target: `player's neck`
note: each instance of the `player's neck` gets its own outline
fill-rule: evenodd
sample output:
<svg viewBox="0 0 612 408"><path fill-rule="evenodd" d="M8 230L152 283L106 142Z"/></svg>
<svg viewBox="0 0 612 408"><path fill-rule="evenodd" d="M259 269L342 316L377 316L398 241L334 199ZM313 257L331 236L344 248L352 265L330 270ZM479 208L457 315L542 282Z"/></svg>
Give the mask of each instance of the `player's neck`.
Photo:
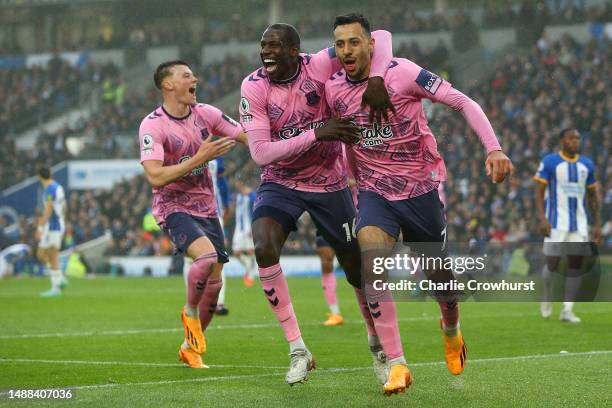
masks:
<svg viewBox="0 0 612 408"><path fill-rule="evenodd" d="M286 77L282 79L274 79L271 81L279 83L285 83L293 81L299 74L301 66L299 61L298 61L295 67L296 68L290 67L288 71L288 75L283 75Z"/></svg>
<svg viewBox="0 0 612 408"><path fill-rule="evenodd" d="M566 159L567 160L574 161L578 157L578 153L571 153L564 150L562 150L561 153L562 158Z"/></svg>
<svg viewBox="0 0 612 408"><path fill-rule="evenodd" d="M47 180L43 180L42 183L43 188L47 188L53 181L53 179L49 179Z"/></svg>
<svg viewBox="0 0 612 408"><path fill-rule="evenodd" d="M165 100L163 103L162 108L168 115L174 118L179 119L184 118L190 114L190 106L177 101Z"/></svg>

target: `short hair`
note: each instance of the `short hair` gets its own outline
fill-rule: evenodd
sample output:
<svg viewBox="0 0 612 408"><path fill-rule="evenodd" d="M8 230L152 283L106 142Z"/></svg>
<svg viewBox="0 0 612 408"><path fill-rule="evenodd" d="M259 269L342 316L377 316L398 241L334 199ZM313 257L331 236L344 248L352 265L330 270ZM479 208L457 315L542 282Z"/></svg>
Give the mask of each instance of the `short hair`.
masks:
<svg viewBox="0 0 612 408"><path fill-rule="evenodd" d="M190 68L189 64L181 60L173 60L162 63L157 67L153 77L155 85L160 91L163 80L168 76L171 75L171 68L178 65L182 65L186 66Z"/></svg>
<svg viewBox="0 0 612 408"><path fill-rule="evenodd" d="M271 29L276 30L283 32L283 38L287 41L287 45L296 47L300 48L301 39L295 27L289 24L283 23L276 23L269 26L267 30Z"/></svg>
<svg viewBox="0 0 612 408"><path fill-rule="evenodd" d="M559 133L558 136L559 141L563 139L564 138L566 133L577 130L576 128L572 127L562 129Z"/></svg>
<svg viewBox="0 0 612 408"><path fill-rule="evenodd" d="M51 171L49 167L44 165L42 165L38 167L37 171L37 175L46 180L51 178Z"/></svg>
<svg viewBox="0 0 612 408"><path fill-rule="evenodd" d="M371 35L371 31L370 24L369 20L360 13L348 13L350 14L340 15L335 18L333 27L335 31L338 26L345 25L355 23L359 23L367 34L369 36Z"/></svg>

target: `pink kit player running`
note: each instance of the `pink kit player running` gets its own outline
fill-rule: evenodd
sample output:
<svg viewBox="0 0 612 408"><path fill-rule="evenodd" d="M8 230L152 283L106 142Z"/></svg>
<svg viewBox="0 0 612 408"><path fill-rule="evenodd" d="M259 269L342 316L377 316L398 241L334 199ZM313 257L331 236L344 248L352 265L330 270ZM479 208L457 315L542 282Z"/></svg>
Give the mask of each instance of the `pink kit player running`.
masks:
<svg viewBox="0 0 612 408"><path fill-rule="evenodd" d="M492 173L495 181L502 181L512 169L512 164L503 153L491 126L481 108L474 101L455 89L447 82L408 60L399 58L393 59L384 79L396 112L384 123L372 123L358 102L365 89L364 83L368 79L374 43L370 37L368 21L362 16L354 14L337 18L334 26L335 48L344 68L330 77L326 84L325 92L328 103L335 115L353 118L361 130L361 139L347 150L348 160L355 172L359 188L359 213L356 229L366 271L371 271L373 259L379 256L388 256L401 231L404 241L410 243L412 250L430 257L445 257L446 223L437 189L439 184L445 177L444 163L437 150L435 139L427 124L421 101L426 98L443 103L462 113L470 125L479 136L488 153L487 171ZM448 369L456 376L465 368L466 350L458 325L459 311L457 294L435 293L441 310L445 342L445 351ZM384 385L385 394L403 392L410 384L411 378L403 354L399 331L393 331L394 337L383 341L384 350L390 360L389 378ZM393 303L388 291L375 291L366 285L367 301L380 305ZM425 271L432 280L443 282L453 279L452 271L444 269L437 271ZM381 279L366 272L366 283Z"/></svg>
<svg viewBox="0 0 612 408"><path fill-rule="evenodd" d="M185 339L179 350L179 359L194 369L205 367L200 356L207 350L203 332L211 321L222 285L220 275L223 263L228 262L222 229L218 219L212 179L207 167L207 162L228 152L235 143L234 139L245 141L245 136L240 125L213 106L196 103L195 95L197 80L186 63L179 61L172 61L159 65L154 76L156 86L161 90L164 104L152 112L142 121L139 131L141 159L148 180L153 188L153 201L152 210L157 222L171 238L178 252L185 254L193 260L187 279L187 301L182 313L182 319L185 331ZM221 135L226 137L213 141L213 135Z"/></svg>
<svg viewBox="0 0 612 408"><path fill-rule="evenodd" d="M258 190L254 208L252 229L259 274L265 294L289 342L291 364L286 376L286 382L291 385L305 381L309 370L314 369L314 360L303 341L291 301L287 283L279 263L280 254L288 234L296 228L296 222L305 210L309 213L321 234L334 250L349 282L354 288L369 333L369 343L378 377L383 382L386 376L385 356L380 344L377 331L361 289L360 253L352 228L355 217L355 208L347 185L346 168L342 155L342 141L351 143L360 136L357 127L348 120L330 119L323 95L324 83L334 71L340 68L332 48L313 55L299 53L300 39L295 27L285 24L274 24L265 31L261 40L261 59L264 66L243 79L240 106L241 122L248 134L250 151L254 160L262 169L262 183ZM390 33L377 32L381 45L374 58L373 65L379 76L371 79L364 99L372 114L378 116L391 107L381 78L392 59Z"/></svg>

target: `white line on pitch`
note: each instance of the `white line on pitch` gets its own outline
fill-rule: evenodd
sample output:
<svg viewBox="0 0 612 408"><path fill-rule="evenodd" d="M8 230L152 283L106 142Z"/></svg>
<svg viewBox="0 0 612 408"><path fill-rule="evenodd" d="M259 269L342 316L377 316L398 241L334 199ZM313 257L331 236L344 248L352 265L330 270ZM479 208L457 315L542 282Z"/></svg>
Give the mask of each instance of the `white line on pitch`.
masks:
<svg viewBox="0 0 612 408"><path fill-rule="evenodd" d="M137 386L158 385L177 384L213 381L243 379L247 379L267 377L282 376L283 372L246 375L237 375L206 377L177 380L156 381L127 383L117 383L90 385L67 387L62 387L76 390L81 390L105 388L125 386ZM611 354L612 350L598 350L600 351L581 352L558 354L543 354L488 358L469 360L469 364L505 361L528 360L555 358L580 357ZM317 369L318 372L326 373L371 370L371 367L354 367L352 368L325 368ZM442 362L432 362L412 363L408 366L413 367L435 366L445 364ZM6 396L7 392L0 393L0 394Z"/></svg>
<svg viewBox="0 0 612 408"><path fill-rule="evenodd" d="M159 367L185 367L185 365L181 363L166 363L142 362L103 361L75 360L61 360L39 359L13 358L4 358L0 357L0 363L8 363L12 362L17 363L33 363L52 364L85 365L90 365L94 366L99 365L126 366ZM243 368L266 369L283 369L287 367L283 366L246 365L209 365L210 368Z"/></svg>
<svg viewBox="0 0 612 408"><path fill-rule="evenodd" d="M63 337L78 337L101 336L130 335L153 333L163 333L182 332L183 328L175 328L145 329L93 331L73 332L41 333L18 334L0 335L0 340L38 338ZM260 329L279 327L278 323L274 322L273 323L216 325L210 326L207 330ZM508 314L484 315L473 316L477 318L521 317L530 316L535 316L538 314L512 313ZM420 316L414 317L398 318L399 322L438 320L439 318L436 314L429 316ZM299 326L320 326L321 322L303 322ZM344 324L363 324L363 320L346 320ZM471 319L471 316L466 317Z"/></svg>

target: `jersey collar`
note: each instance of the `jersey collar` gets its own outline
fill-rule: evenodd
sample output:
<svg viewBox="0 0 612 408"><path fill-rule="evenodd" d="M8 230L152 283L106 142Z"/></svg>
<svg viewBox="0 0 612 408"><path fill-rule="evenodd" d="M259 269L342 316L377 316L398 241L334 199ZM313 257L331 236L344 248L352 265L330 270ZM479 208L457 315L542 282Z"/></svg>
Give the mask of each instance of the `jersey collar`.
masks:
<svg viewBox="0 0 612 408"><path fill-rule="evenodd" d="M358 80L353 80L349 78L348 74L344 71L345 75L344 75L347 82L348 82L355 85L364 83L365 82L370 78L367 75L365 78Z"/></svg>
<svg viewBox="0 0 612 408"><path fill-rule="evenodd" d="M274 80L270 77L270 81L276 84L288 84L296 80L299 76L301 72L303 59L300 55L298 58L298 68L295 74L291 77L287 79L283 80Z"/></svg>
<svg viewBox="0 0 612 408"><path fill-rule="evenodd" d="M166 115L170 118L174 120L179 120L177 121L183 120L187 118L191 115L192 111L191 107L190 106L188 114L182 117L176 117L172 115L168 112L165 109L162 104L161 108Z"/></svg>
<svg viewBox="0 0 612 408"><path fill-rule="evenodd" d="M560 151L559 154L561 158L565 161L572 163L574 163L578 161L580 155L578 154L573 158L571 158L567 156L562 152L564 151Z"/></svg>

